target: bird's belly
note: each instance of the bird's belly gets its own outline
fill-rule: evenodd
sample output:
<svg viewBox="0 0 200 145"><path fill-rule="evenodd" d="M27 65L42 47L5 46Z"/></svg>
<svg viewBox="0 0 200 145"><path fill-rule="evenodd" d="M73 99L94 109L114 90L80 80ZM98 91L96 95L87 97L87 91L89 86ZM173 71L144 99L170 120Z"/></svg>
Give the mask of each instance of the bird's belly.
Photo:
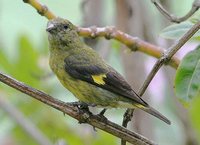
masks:
<svg viewBox="0 0 200 145"><path fill-rule="evenodd" d="M64 69L56 69L58 70L54 70L54 72L57 76L64 87L68 89L76 98L83 102L93 104L98 106L99 107L117 107L118 105L118 101L116 101L120 98L115 94L113 93L98 87L83 81L72 78L71 76L64 71Z"/></svg>
<svg viewBox="0 0 200 145"><path fill-rule="evenodd" d="M63 78L61 83L72 93L73 93L75 97L82 101L86 103L94 104L100 107L117 107L118 101L117 103L118 98L116 94L113 93L98 87L83 81L74 79L73 78L69 79L67 79Z"/></svg>
<svg viewBox="0 0 200 145"><path fill-rule="evenodd" d="M63 66L64 66L64 64L58 63L52 63L55 61L52 59L50 59L50 66L53 71L56 75L64 87L68 89L73 95L81 101L87 103L89 103L97 105L99 107L103 107L108 108L112 107L116 108L119 107L126 108L130 108L125 106L120 103L123 97L120 97L120 96L116 94L101 88L86 82L71 77L65 70Z"/></svg>

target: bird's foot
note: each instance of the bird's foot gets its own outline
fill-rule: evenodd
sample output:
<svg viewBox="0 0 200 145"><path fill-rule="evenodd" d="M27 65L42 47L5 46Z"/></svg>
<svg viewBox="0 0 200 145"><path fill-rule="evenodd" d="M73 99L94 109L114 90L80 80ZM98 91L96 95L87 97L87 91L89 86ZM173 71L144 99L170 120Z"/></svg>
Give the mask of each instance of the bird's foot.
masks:
<svg viewBox="0 0 200 145"><path fill-rule="evenodd" d="M89 110L89 108L88 106L90 106L86 103L79 101L75 102L70 102L69 104L73 106L79 108L77 109L81 109L78 111L82 112L81 111L91 112Z"/></svg>
<svg viewBox="0 0 200 145"><path fill-rule="evenodd" d="M79 113L82 114L83 119L79 121L80 125L82 123L86 123L88 118L90 117L91 114L92 116L92 112L90 112L89 107L90 106L95 106L93 104L89 104L84 102L78 101L79 102L74 102L68 103L71 105L75 107L77 107Z"/></svg>
<svg viewBox="0 0 200 145"><path fill-rule="evenodd" d="M82 103L84 102L76 101L78 102L73 102L67 103L75 107L79 107L84 104Z"/></svg>

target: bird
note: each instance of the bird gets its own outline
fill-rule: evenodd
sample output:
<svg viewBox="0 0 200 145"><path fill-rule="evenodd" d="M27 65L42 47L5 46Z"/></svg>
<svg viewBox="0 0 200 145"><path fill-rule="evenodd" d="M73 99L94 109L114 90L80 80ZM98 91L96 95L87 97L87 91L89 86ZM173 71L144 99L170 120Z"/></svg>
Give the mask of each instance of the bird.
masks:
<svg viewBox="0 0 200 145"><path fill-rule="evenodd" d="M68 20L58 17L48 20L46 30L48 34L49 48L50 53L49 62L50 67L59 80L63 86L67 89L80 101L89 105L91 104L97 107L106 108L128 108L133 109L137 108L142 110L154 116L168 124L171 124L170 120L156 110L152 107L139 96L131 87L127 82L124 77L108 64L106 62L96 51L84 43L79 36L77 31L77 27Z"/></svg>

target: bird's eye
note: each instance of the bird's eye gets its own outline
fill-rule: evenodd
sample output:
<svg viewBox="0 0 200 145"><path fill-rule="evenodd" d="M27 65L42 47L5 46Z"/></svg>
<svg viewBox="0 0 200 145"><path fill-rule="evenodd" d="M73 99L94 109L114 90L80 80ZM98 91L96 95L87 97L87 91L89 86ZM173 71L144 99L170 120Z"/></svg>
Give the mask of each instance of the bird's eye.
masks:
<svg viewBox="0 0 200 145"><path fill-rule="evenodd" d="M68 29L69 28L68 25L64 25L63 27L64 29Z"/></svg>

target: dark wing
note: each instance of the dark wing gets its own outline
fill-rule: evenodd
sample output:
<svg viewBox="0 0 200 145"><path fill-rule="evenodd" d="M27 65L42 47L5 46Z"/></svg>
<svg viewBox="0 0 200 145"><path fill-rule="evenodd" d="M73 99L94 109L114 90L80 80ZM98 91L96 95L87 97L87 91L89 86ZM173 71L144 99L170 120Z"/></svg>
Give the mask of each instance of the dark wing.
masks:
<svg viewBox="0 0 200 145"><path fill-rule="evenodd" d="M124 79L120 74L110 67L109 69L106 69L100 66L96 65L92 65L82 64L82 65L75 62L70 61L70 59L65 59L65 71L69 73L74 78L82 80L94 85L112 92L121 96L123 96L135 101L137 103L147 106L147 103L142 100L132 89L130 86Z"/></svg>
<svg viewBox="0 0 200 145"><path fill-rule="evenodd" d="M134 101L145 106L149 105L141 99L134 91L130 86L119 73L114 70L110 69L112 70L106 74L105 83L106 83L105 88L105 89L110 90L114 91L113 92L126 97L132 99L130 100L134 100Z"/></svg>

